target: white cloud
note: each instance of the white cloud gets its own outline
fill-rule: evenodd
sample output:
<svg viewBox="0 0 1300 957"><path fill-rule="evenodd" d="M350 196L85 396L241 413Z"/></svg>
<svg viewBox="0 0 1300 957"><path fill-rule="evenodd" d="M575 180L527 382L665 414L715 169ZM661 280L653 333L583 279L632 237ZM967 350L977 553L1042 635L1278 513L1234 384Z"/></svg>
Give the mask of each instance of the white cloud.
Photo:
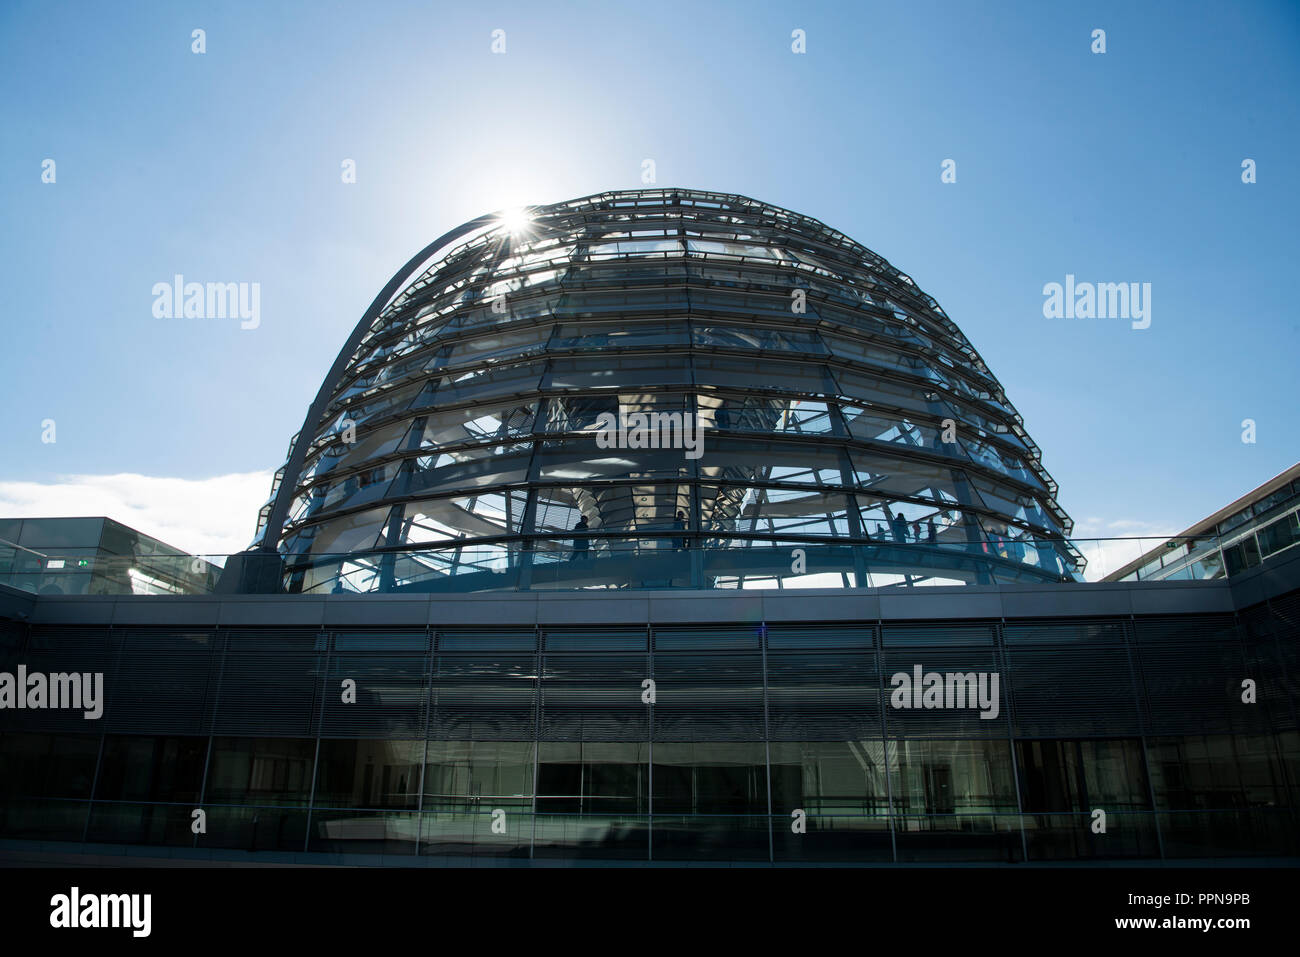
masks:
<svg viewBox="0 0 1300 957"><path fill-rule="evenodd" d="M258 510L269 495L272 473L252 471L196 480L130 474L61 476L53 483L0 482L0 518L105 516L191 554L222 555L245 550L254 535Z"/></svg>

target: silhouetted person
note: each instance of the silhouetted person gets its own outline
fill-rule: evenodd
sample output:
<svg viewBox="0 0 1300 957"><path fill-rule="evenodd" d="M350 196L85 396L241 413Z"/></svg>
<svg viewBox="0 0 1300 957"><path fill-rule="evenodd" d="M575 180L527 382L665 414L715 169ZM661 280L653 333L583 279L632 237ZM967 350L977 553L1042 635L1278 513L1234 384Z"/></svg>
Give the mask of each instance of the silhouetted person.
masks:
<svg viewBox="0 0 1300 957"><path fill-rule="evenodd" d="M684 532L686 527L685 515L681 510L677 511L673 527L676 530ZM674 539L674 549L683 549L689 547L684 536Z"/></svg>
<svg viewBox="0 0 1300 957"><path fill-rule="evenodd" d="M937 535L936 525L932 517L927 522L927 542L931 544L936 543Z"/></svg>
<svg viewBox="0 0 1300 957"><path fill-rule="evenodd" d="M906 543L907 523L900 511L895 516L891 522L892 534L897 543Z"/></svg>
<svg viewBox="0 0 1300 957"><path fill-rule="evenodd" d="M584 537L581 537L581 533L585 533L589 526L587 518L584 514L575 525L573 530L580 534L575 537L573 543L573 550L571 559L585 559L588 555L590 544L589 540Z"/></svg>

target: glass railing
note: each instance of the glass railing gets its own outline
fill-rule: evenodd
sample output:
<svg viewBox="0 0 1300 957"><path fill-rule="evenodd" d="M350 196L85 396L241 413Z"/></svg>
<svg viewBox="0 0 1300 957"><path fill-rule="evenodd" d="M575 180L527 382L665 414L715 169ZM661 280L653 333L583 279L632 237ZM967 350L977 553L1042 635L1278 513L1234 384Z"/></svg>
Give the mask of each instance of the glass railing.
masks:
<svg viewBox="0 0 1300 957"><path fill-rule="evenodd" d="M1274 555L1300 544L1300 510L1291 510L1285 513L1271 515L1260 521L1257 526L1246 529L1237 528L1222 537L1175 537L1166 541L1138 567L1125 574L1122 580L1195 580L1233 576L1257 566Z"/></svg>
<svg viewBox="0 0 1300 957"><path fill-rule="evenodd" d="M243 853L328 854L343 862L375 857L460 859L509 857L559 860L824 863L1013 863L1025 861L1238 859L1287 855L1296 849L1297 829L1290 807L1259 807L1177 812L1129 808L1108 813L1105 833L1095 832L1093 812L1000 810L928 812L924 809L868 814L809 812L797 831L789 813L665 813L586 811L553 812L528 804L507 809L369 809L204 804L208 829L197 836L191 830L194 803L151 803L11 797L0 802L0 840L79 844L88 849L135 848L134 855L181 857L230 857Z"/></svg>
<svg viewBox="0 0 1300 957"><path fill-rule="evenodd" d="M136 554L127 556L35 550L0 542L0 584L39 595L188 595L222 593L356 594L406 592L425 593L637 589L794 589L880 588L1100 581L1155 549L1167 549L1170 559L1163 564L1149 562L1126 575L1126 580L1198 580L1221 578L1245 566L1205 539L1187 542L1157 538L933 540L923 532L914 540L908 529L895 540L858 543L679 537L672 532L651 533L638 538L585 537L471 544L281 557L253 552L225 555Z"/></svg>
<svg viewBox="0 0 1300 957"><path fill-rule="evenodd" d="M83 549L57 548L38 550L0 540L0 584L36 594L75 595L122 595L133 594L178 595L207 594L215 591L228 556L196 556L180 554L138 554L127 556L88 552Z"/></svg>

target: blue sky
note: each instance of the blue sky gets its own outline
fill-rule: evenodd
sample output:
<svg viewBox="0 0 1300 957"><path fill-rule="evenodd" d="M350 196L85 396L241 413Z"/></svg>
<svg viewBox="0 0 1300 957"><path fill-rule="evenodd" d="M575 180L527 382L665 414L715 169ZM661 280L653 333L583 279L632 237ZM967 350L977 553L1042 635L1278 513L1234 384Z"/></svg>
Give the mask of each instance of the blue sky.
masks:
<svg viewBox="0 0 1300 957"><path fill-rule="evenodd" d="M1300 460L1295 377L1300 321L1294 303L1300 137L1300 5L1293 3L543 3L136 3L124 5L7 2L1 8L0 279L7 294L0 365L8 391L0 427L0 512L98 512L99 498L78 499L68 477L130 474L206 485L121 485L125 522L172 493L191 512L194 490L235 475L249 488L204 516L221 541L247 544L269 472L282 463L287 443L348 331L389 276L432 237L486 210L640 186L642 159L655 159L658 183L742 193L820 218L889 259L935 297L981 352L1023 416L1083 535L1174 532ZM156 320L151 287L179 272L194 280L260 282L261 325L246 331L235 322ZM1045 319L1042 288L1070 273L1082 281L1151 283L1152 326L1138 331L1122 320ZM342 159L357 161L357 183L341 184ZM1241 183L1242 159L1256 160L1258 183ZM506 30L506 55L491 54L492 30ZM793 29L807 31L807 54L791 53ZM192 29L206 30L207 53L191 53ZM957 183L940 183L941 162L956 160ZM57 161L57 183L41 183L43 159ZM1090 52L1093 29L1106 30L1106 53ZM1241 442L1244 418L1257 421L1257 442ZM42 443L42 420L56 420L57 442Z"/></svg>

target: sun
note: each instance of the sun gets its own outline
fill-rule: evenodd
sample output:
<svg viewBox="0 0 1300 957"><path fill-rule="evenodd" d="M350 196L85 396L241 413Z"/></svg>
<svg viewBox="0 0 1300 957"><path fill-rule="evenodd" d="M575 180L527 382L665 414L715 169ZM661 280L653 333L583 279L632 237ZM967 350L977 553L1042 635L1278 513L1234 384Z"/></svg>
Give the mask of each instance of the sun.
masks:
<svg viewBox="0 0 1300 957"><path fill-rule="evenodd" d="M532 222L532 218L528 210L521 207L505 210L500 217L501 225L512 234L517 235L526 231Z"/></svg>

